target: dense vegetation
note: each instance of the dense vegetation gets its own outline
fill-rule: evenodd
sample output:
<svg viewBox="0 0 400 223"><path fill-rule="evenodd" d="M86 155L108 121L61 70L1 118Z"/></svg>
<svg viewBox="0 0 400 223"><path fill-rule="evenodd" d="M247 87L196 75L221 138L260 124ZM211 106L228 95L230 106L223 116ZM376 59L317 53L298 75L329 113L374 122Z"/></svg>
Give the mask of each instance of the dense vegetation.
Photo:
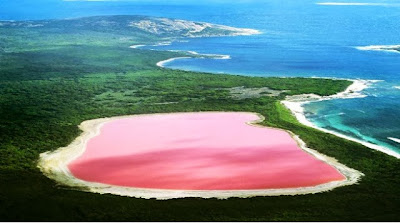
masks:
<svg viewBox="0 0 400 223"><path fill-rule="evenodd" d="M345 89L351 82L338 80L295 78L263 78L189 72L159 68L155 66L155 62L180 55L180 53L131 49L123 42L107 40L109 33L82 29L88 39L97 39L98 42L86 42L72 38L79 31L63 32L62 28L47 30L53 33L51 37L23 27L0 27L0 42L5 50L0 52L0 219L4 221L207 221L393 221L399 221L400 199L400 162L396 159L363 146L302 125L278 102L288 95L311 93L329 95ZM163 201L138 199L111 195L102 195L72 190L56 183L43 176L36 166L39 154L68 144L81 133L77 126L83 120L121 115L166 112L175 111L245 111L258 112L267 118L262 124L287 129L299 135L310 147L335 158L352 168L359 170L366 175L359 184L335 189L330 192L298 196L260 197L245 199L232 198L227 200L190 198ZM267 96L240 100L231 99L228 88L238 86L253 87L267 87L278 90L290 90L276 97ZM30 39L18 39L23 35L32 34ZM132 40L137 37L130 33ZM32 47L23 47L23 43Z"/></svg>

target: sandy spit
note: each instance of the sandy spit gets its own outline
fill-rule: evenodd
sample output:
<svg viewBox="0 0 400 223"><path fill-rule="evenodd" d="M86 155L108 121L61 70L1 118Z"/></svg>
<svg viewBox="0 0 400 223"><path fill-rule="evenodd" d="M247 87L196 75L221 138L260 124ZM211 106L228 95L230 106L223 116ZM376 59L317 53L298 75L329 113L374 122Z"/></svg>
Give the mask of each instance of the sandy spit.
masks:
<svg viewBox="0 0 400 223"><path fill-rule="evenodd" d="M155 64L159 67L165 68L165 64L166 64L175 60L182 59L199 58L203 59L206 58L212 59L223 60L231 59L230 55L208 54L200 54L196 52L192 51L186 51L191 54L199 57L177 57L171 58L164 60L160 61L157 63ZM173 49L172 51L174 51Z"/></svg>
<svg viewBox="0 0 400 223"><path fill-rule="evenodd" d="M46 176L60 184L72 187L79 190L102 194L111 194L132 197L149 199L153 198L161 200L190 197L211 198L225 199L231 197L237 197L244 198L258 196L298 195L319 193L331 190L338 187L355 184L359 181L363 174L340 163L335 159L324 155L307 147L305 143L296 135L288 131L297 142L300 147L306 152L336 168L336 169L347 178L341 181L335 181L310 187L275 189L249 190L176 190L139 188L116 186L99 183L85 181L75 178L68 169L67 165L81 155L85 151L88 141L92 138L100 134L100 129L105 123L122 118L127 118L137 116L149 116L147 115L133 115L129 116L123 116L108 118L103 118L84 121L78 127L84 132L69 145L58 149L52 152L46 152L41 154L38 162L38 167ZM263 121L264 117L259 114L257 114L261 119L247 123L258 127L269 128L256 124ZM152 115L165 115L163 114L149 114Z"/></svg>
<svg viewBox="0 0 400 223"><path fill-rule="evenodd" d="M187 59L192 57L174 57L176 58L171 58L169 59L157 62L156 66L157 65L159 67L164 67L165 64L171 62L175 60L182 59Z"/></svg>

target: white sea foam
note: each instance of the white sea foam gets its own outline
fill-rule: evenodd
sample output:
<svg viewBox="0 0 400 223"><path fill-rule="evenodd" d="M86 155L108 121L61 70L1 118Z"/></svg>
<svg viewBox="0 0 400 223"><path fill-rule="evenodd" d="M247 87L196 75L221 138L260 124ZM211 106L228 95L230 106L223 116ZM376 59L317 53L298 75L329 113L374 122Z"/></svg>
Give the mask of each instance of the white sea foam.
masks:
<svg viewBox="0 0 400 223"><path fill-rule="evenodd" d="M252 29L242 28L238 30L242 31L241 32L236 34L232 34L232 36L239 36L243 35L244 36L253 35L257 35L262 34L262 32L258 30Z"/></svg>
<svg viewBox="0 0 400 223"><path fill-rule="evenodd" d="M189 53L194 55L198 55L199 53L195 51L186 51Z"/></svg>
<svg viewBox="0 0 400 223"><path fill-rule="evenodd" d="M199 54L198 52L194 51L186 51L189 53L193 55L197 55L196 56L200 55L202 57L200 58L204 58L221 59L231 59L230 55L216 54Z"/></svg>
<svg viewBox="0 0 400 223"><path fill-rule="evenodd" d="M216 58L214 59L231 59L230 55L219 55L222 57Z"/></svg>
<svg viewBox="0 0 400 223"><path fill-rule="evenodd" d="M336 116L341 116L345 114L346 113L340 112L342 113L333 114L329 114L321 116L322 117L324 118Z"/></svg>
<svg viewBox="0 0 400 223"><path fill-rule="evenodd" d="M154 45L151 46L167 46L172 44L172 42L162 42L158 43Z"/></svg>
<svg viewBox="0 0 400 223"><path fill-rule="evenodd" d="M174 52L186 52L188 51L178 50L167 50L165 51Z"/></svg>
<svg viewBox="0 0 400 223"><path fill-rule="evenodd" d="M161 43L157 43L153 45L149 45L152 46L165 46L170 45L173 43L171 42L159 42ZM148 45L144 45L141 44L137 45L133 45L128 48L132 48L134 49L144 47ZM154 49L149 49L152 50Z"/></svg>
<svg viewBox="0 0 400 223"><path fill-rule="evenodd" d="M378 80L352 80L353 84L351 85L344 91L332 96L326 96L322 97L314 94L312 94L289 96L283 101L281 103L287 107L297 119L301 123L305 125L319 130L328 133L332 134L345 139L359 143L365 146L370 148L387 154L400 159L400 154L382 146L367 142L348 136L344 134L322 128L317 126L307 119L305 115L303 105L309 103L318 101L335 99L344 98L358 98L367 96L361 92L372 84L378 82Z"/></svg>
<svg viewBox="0 0 400 223"><path fill-rule="evenodd" d="M134 49L146 46L147 45L133 45L128 48L133 48Z"/></svg>
<svg viewBox="0 0 400 223"><path fill-rule="evenodd" d="M366 51L382 51L396 53L400 53L397 49L400 49L400 45L371 45L369 46L359 46L355 47L356 49Z"/></svg>
<svg viewBox="0 0 400 223"><path fill-rule="evenodd" d="M392 137L389 137L387 138L395 142L400 143L400 139Z"/></svg>
<svg viewBox="0 0 400 223"><path fill-rule="evenodd" d="M202 54L202 55L213 58L214 59L231 59L230 55L226 55L214 54Z"/></svg>
<svg viewBox="0 0 400 223"><path fill-rule="evenodd" d="M384 3L376 3L358 2L360 3L352 2L318 2L317 5L321 5L338 6L389 6L394 4Z"/></svg>
<svg viewBox="0 0 400 223"><path fill-rule="evenodd" d="M395 86L392 88L399 89L400 91L400 86Z"/></svg>

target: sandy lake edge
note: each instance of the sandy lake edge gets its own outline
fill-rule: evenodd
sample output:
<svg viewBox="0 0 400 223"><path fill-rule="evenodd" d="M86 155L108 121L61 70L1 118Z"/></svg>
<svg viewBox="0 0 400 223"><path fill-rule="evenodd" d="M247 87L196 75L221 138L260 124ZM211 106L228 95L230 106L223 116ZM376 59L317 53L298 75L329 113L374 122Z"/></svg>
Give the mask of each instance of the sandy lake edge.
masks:
<svg viewBox="0 0 400 223"><path fill-rule="evenodd" d="M114 120L139 116L160 115L165 115L169 113L149 114L121 116L109 118L103 118L84 121L78 127L83 131L81 135L74 140L70 145L63 147L51 152L46 152L41 154L38 162L38 167L46 176L60 184L72 187L73 189L102 194L111 194L132 197L149 199L153 198L161 200L191 197L225 199L231 197L237 197L244 198L258 196L271 196L312 194L328 191L338 187L354 184L358 182L363 175L361 172L350 168L340 163L335 159L324 155L307 147L305 143L296 135L289 131L281 129L279 130L288 132L296 141L301 149L337 169L347 179L339 181L335 181L310 187L273 189L247 190L181 190L153 189L126 187L110 185L100 183L84 181L76 178L72 175L67 166L70 162L74 160L84 153L87 144L90 139L100 134L100 129L104 124ZM247 123L258 127L271 128L266 126L256 125L264 120L264 117L257 113L245 112L240 113L247 113L256 114L260 119L251 121ZM217 112L207 112L211 114Z"/></svg>

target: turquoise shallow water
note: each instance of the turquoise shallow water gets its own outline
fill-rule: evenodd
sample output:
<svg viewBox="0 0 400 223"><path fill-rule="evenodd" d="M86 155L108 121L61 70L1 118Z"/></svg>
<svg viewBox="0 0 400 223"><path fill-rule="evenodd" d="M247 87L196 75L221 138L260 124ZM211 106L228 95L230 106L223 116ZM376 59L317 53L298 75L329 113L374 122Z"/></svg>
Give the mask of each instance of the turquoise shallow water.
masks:
<svg viewBox="0 0 400 223"><path fill-rule="evenodd" d="M382 80L364 91L367 97L354 99L342 99L306 104L306 116L315 124L321 127L343 133L365 141L384 146L400 153L400 144L387 138L400 138L400 90L396 86L400 87L400 53L394 53L378 51L362 51L355 48L357 46L380 45L393 45L400 44L400 0L382 1L371 1L382 5L346 6L327 6L314 4L318 1L308 0L270 1L253 0L230 3L226 1L154 1L142 3L128 1L94 2L43 0L33 1L19 0L17 1L1 1L0 19L13 19L17 20L32 19L63 18L96 15L125 14L140 14L210 22L238 27L253 28L262 31L262 35L235 37L197 38L182 42L176 42L168 46L157 47L157 49L174 50L189 50L201 53L223 54L232 56L230 60L196 59L175 60L165 66L172 68L199 71L261 76L286 76L329 77Z"/></svg>
<svg viewBox="0 0 400 223"><path fill-rule="evenodd" d="M400 153L399 144L387 137L399 138L400 133L398 123L400 123L399 108L400 108L399 91L390 84L386 82L381 82L374 85L363 92L368 96L364 98L325 101L307 104L305 108L307 112L306 116L315 124L320 127L340 132L352 137L360 139L364 141L380 145Z"/></svg>

